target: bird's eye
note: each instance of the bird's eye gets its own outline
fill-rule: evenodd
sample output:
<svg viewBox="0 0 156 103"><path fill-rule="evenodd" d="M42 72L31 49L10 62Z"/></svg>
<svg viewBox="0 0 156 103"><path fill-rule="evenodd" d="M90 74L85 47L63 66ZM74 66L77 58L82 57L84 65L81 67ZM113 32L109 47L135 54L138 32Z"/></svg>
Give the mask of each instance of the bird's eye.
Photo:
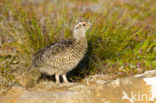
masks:
<svg viewBox="0 0 156 103"><path fill-rule="evenodd" d="M86 24L83 24L83 26L86 26Z"/></svg>

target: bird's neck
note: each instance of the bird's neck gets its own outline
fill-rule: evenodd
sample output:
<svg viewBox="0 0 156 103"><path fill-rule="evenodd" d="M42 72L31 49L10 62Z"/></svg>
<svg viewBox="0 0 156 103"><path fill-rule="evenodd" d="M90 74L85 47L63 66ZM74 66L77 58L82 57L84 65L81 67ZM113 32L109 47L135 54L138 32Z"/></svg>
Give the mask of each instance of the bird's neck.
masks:
<svg viewBox="0 0 156 103"><path fill-rule="evenodd" d="M88 47L87 40L85 37L79 37L81 38L76 38L76 42L75 43L81 47L87 48Z"/></svg>
<svg viewBox="0 0 156 103"><path fill-rule="evenodd" d="M79 41L79 40L83 39L87 39L86 38L85 32L74 32L73 37L74 38Z"/></svg>

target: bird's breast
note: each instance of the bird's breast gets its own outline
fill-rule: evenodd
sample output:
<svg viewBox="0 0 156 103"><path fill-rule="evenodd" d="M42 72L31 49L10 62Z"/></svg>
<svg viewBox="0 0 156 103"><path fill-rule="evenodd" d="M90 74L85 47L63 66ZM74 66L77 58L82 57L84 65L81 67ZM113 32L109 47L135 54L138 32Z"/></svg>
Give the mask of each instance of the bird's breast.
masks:
<svg viewBox="0 0 156 103"><path fill-rule="evenodd" d="M56 61L51 61L52 65L53 65L58 68L66 71L70 71L72 69L76 66L77 66L77 65L84 56L86 52L87 48L87 46L86 42L77 42L74 44L69 48L62 52L57 56L55 58L57 59L53 59Z"/></svg>

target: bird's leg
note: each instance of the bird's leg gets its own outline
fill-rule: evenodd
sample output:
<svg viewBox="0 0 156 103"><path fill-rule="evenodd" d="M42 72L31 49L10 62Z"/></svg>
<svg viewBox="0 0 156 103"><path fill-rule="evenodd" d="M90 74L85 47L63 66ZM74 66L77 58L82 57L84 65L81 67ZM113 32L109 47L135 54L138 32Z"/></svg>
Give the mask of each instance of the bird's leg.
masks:
<svg viewBox="0 0 156 103"><path fill-rule="evenodd" d="M59 75L57 74L55 74L56 83L59 84L60 83L59 79Z"/></svg>
<svg viewBox="0 0 156 103"><path fill-rule="evenodd" d="M63 74L62 76L63 80L64 83L68 83L68 81L66 75L67 74Z"/></svg>

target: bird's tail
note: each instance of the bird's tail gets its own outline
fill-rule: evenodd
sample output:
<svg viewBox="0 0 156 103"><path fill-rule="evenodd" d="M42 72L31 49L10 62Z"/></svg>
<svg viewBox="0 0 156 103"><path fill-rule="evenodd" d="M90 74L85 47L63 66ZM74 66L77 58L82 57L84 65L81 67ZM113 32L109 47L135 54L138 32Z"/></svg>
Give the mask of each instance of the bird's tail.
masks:
<svg viewBox="0 0 156 103"><path fill-rule="evenodd" d="M34 66L33 65L31 66L26 70L25 75L23 79L24 79L24 81L23 85L27 88L33 88L31 87L35 86L35 84L36 84L38 80L41 75L41 72L38 70L40 69L38 69Z"/></svg>

